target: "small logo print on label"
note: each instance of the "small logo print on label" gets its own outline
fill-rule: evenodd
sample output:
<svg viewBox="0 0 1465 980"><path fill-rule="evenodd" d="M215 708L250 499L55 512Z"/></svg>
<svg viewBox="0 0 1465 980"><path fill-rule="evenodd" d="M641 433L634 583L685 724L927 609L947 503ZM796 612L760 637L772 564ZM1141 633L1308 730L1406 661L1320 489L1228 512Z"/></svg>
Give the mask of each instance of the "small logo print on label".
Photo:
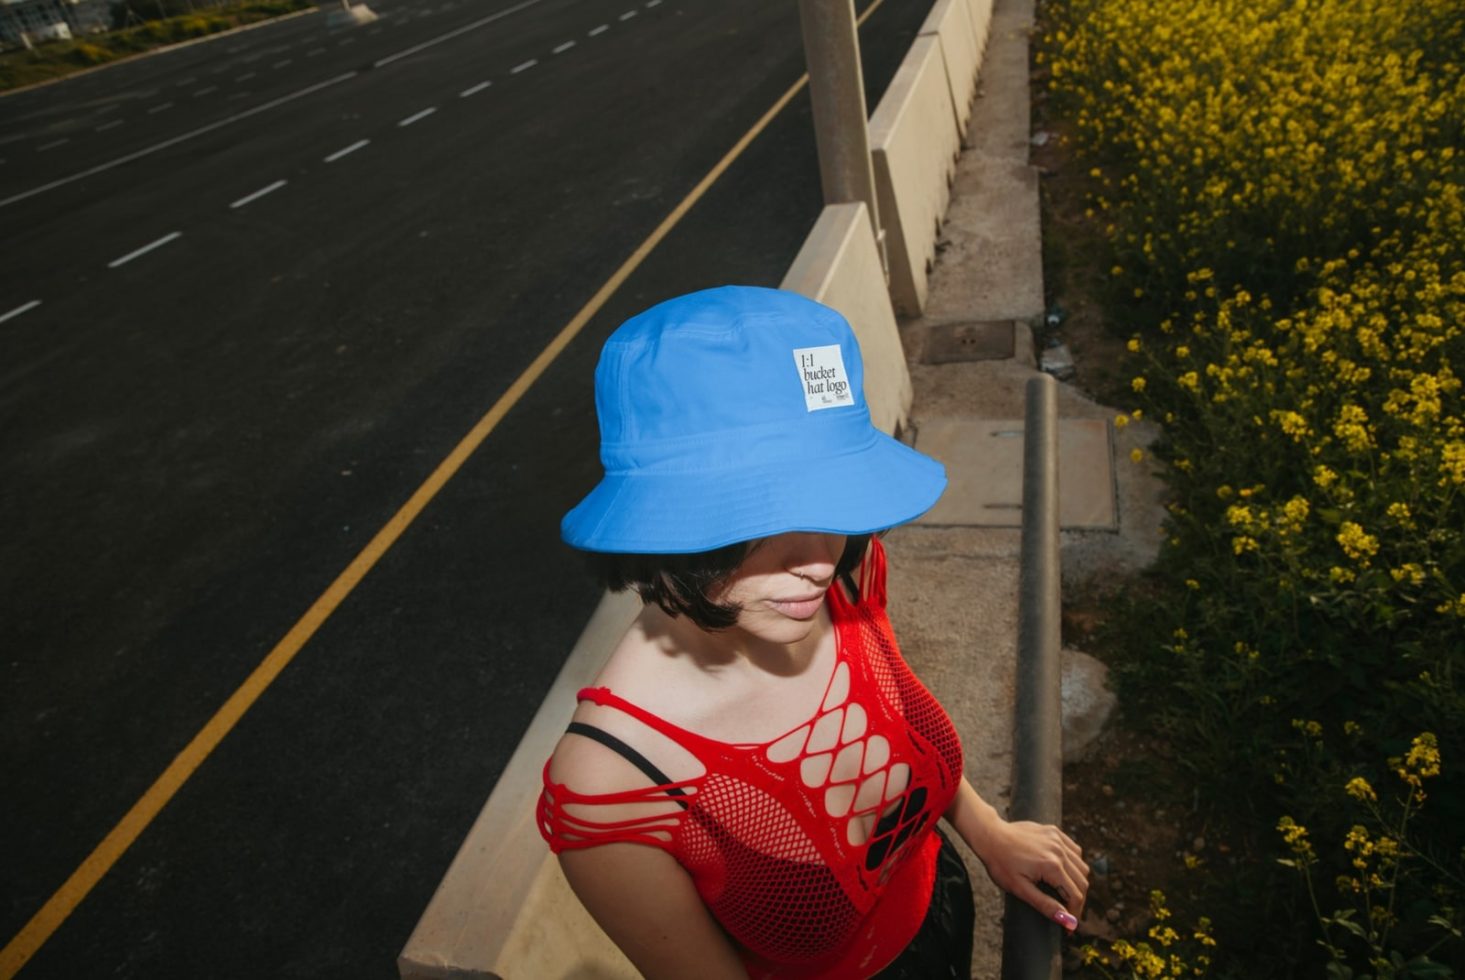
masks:
<svg viewBox="0 0 1465 980"><path fill-rule="evenodd" d="M843 362L841 348L837 345L797 349L793 351L806 401L807 411L811 411L854 405L854 397Z"/></svg>

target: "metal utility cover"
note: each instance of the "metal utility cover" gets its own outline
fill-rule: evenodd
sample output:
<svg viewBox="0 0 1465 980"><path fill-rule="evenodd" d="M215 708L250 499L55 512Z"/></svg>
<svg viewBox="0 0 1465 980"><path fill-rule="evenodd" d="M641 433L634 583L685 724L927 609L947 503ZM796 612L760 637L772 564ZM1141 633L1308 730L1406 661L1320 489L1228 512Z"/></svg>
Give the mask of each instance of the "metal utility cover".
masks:
<svg viewBox="0 0 1465 980"><path fill-rule="evenodd" d="M949 486L936 506L916 521L922 525L1021 526L1022 475L1024 423L1020 420L948 419L923 420L917 432L916 448L946 464ZM1117 525L1110 428L1106 419L1070 419L1059 421L1058 440L1059 474L1059 520L1061 528L1113 530Z"/></svg>
<svg viewBox="0 0 1465 980"><path fill-rule="evenodd" d="M938 324L928 328L921 354L921 361L934 364L1011 358L1014 354L1014 322L1010 320L971 322L967 321Z"/></svg>

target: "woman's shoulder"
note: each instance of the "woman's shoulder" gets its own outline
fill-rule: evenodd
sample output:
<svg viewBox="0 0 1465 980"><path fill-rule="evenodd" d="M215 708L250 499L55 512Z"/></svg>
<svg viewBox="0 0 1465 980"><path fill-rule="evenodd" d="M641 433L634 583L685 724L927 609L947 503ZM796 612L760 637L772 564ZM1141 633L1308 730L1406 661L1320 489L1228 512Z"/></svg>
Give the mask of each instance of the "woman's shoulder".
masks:
<svg viewBox="0 0 1465 980"><path fill-rule="evenodd" d="M547 778L580 794L600 795L630 792L660 782L690 779L701 770L695 758L667 734L672 727L663 720L660 709L667 699L696 699L695 689L677 679L678 665L639 617L621 638L590 687L583 690L566 733L560 739L548 763ZM666 780L654 780L646 774L648 761L653 772L666 775Z"/></svg>

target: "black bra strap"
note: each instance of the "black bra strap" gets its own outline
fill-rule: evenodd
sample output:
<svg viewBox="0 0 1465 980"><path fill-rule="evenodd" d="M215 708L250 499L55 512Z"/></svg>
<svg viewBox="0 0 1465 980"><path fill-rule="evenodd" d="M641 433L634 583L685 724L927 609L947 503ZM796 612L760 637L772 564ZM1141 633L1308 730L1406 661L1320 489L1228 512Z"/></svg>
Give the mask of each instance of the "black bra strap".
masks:
<svg viewBox="0 0 1465 980"><path fill-rule="evenodd" d="M635 766L658 786L666 786L666 793L675 796L686 796L685 790L679 787L665 785L674 782L640 753L613 735L599 728L573 720L567 727L567 732L583 736L598 742L620 755ZM678 805L685 809L689 808L687 803L677 799Z"/></svg>

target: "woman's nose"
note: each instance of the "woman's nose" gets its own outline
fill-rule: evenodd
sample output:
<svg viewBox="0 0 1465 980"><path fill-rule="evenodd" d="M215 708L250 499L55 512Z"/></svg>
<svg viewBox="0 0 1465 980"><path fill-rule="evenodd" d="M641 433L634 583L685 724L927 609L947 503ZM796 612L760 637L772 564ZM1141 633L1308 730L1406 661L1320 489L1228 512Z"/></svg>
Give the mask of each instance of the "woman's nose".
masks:
<svg viewBox="0 0 1465 980"><path fill-rule="evenodd" d="M787 558L784 565L787 570L822 587L832 582L838 562L844 550L845 537L841 535L811 532L794 532L789 535Z"/></svg>

